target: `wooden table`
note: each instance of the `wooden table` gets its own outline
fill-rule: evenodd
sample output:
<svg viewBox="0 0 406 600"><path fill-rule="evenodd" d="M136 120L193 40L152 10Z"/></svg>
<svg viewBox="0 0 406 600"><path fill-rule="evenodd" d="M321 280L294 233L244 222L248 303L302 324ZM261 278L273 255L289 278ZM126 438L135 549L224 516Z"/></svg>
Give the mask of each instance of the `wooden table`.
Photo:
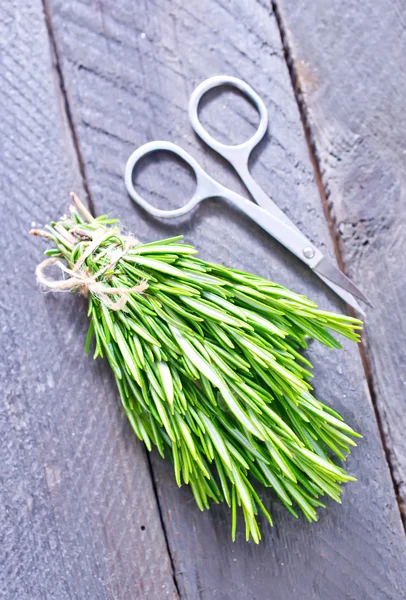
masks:
<svg viewBox="0 0 406 600"><path fill-rule="evenodd" d="M406 495L405 387L406 383L406 281L405 222L406 217L405 8L402 0L275 0L126 0L7 0L0 4L0 169L2 216L1 251L1 384L0 593L3 600L143 599L378 600L406 597L405 537L401 519ZM263 496L275 519L273 530L262 523L265 538L259 546L245 543L241 527L235 543L230 542L230 514L223 505L200 514L187 488L176 488L170 465L136 441L122 413L107 365L83 355L86 320L84 300L68 295L43 295L37 287L33 271L44 247L26 234L33 222L43 224L66 211L69 190L74 189L95 212L116 215L144 241L181 232L200 249L202 257L267 276L315 299L325 309L347 310L309 271L251 222L226 205L213 200L188 217L167 225L148 217L127 198L123 181L124 162L135 147L149 140L168 139L181 144L224 184L245 193L236 176L193 135L186 113L189 94L202 79L221 72L246 79L263 97L270 113L269 134L253 159L253 176L313 241L338 261L372 300L376 309L368 309L365 338L360 348L345 342L342 352L311 345L317 395L342 413L365 436L346 463L359 482L346 486L342 506L328 502L316 525L292 518L269 493ZM203 119L221 139L236 143L253 131L256 113L239 97L227 92L204 103ZM139 176L142 191L160 201L169 196L173 205L190 191L191 181L182 167L163 158L159 165L146 164Z"/></svg>

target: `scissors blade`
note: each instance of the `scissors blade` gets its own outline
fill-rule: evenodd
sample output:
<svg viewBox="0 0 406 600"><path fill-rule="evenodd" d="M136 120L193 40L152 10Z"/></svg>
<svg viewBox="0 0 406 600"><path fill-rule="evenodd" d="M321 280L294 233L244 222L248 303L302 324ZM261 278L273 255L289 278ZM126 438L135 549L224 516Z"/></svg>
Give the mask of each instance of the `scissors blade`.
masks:
<svg viewBox="0 0 406 600"><path fill-rule="evenodd" d="M338 267L327 258L323 257L313 269L318 275L327 280L326 283L331 282L353 296L363 301L370 306L373 306L366 296L359 289ZM333 290L337 293L336 289Z"/></svg>
<svg viewBox="0 0 406 600"><path fill-rule="evenodd" d="M338 296L347 304L356 310L361 316L366 317L366 314L354 296L342 288L326 278L322 275L316 272L315 272L322 281Z"/></svg>
<svg viewBox="0 0 406 600"><path fill-rule="evenodd" d="M305 237L295 225L293 228L286 217L282 220L273 214L222 186L219 194L230 200L257 223L266 231L295 255L316 273L335 293L356 310L364 314L354 296L370 303L358 288Z"/></svg>

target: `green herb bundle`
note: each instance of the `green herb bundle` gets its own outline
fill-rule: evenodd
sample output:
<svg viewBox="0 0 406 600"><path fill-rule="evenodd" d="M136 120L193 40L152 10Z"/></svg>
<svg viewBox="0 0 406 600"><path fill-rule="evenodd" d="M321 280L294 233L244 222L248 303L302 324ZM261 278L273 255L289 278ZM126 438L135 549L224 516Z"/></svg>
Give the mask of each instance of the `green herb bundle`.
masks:
<svg viewBox="0 0 406 600"><path fill-rule="evenodd" d="M261 538L256 516L260 510L272 525L272 518L260 498L260 486L271 487L294 517L301 510L309 521L317 520L316 508L323 505L319 498L325 494L340 503L341 484L354 479L330 459L333 453L343 460L358 434L331 408L318 401L311 393L309 361L300 354L311 337L332 348L341 347L329 331L358 342L361 320L322 311L311 301L263 278L198 259L194 247L181 243L181 236L146 244L138 243L133 237L123 234L116 221L103 216L94 219L75 196L74 203L70 216L32 233L49 238L56 246L45 252L50 258L39 265L37 273L40 282L52 289L77 290L88 295L90 324L86 342L86 352L95 340L95 357L104 356L112 368L125 412L137 437L151 450L153 446L172 460L177 484L189 483L199 509L209 508L210 502L225 501L231 508L233 540L236 532L237 511L241 509L245 520L247 537L258 543ZM50 263L54 263L70 277L56 281L45 278L43 270Z"/></svg>

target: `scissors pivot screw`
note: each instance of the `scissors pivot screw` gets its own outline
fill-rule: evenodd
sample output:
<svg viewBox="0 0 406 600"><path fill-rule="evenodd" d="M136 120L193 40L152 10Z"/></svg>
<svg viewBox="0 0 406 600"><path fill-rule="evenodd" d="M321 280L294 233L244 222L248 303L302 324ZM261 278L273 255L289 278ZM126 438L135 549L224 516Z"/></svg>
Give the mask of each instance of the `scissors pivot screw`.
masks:
<svg viewBox="0 0 406 600"><path fill-rule="evenodd" d="M310 259L314 257L315 255L315 251L313 248L309 247L305 247L303 250L303 254L306 258Z"/></svg>

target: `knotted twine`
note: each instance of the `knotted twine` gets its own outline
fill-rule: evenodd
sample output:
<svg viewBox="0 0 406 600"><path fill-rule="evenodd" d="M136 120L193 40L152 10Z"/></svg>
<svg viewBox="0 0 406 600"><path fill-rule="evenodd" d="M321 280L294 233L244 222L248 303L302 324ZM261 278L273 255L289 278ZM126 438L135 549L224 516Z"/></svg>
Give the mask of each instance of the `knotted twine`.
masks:
<svg viewBox="0 0 406 600"><path fill-rule="evenodd" d="M146 281L142 281L136 286L130 288L106 286L99 278L107 271L113 268L128 252L131 248L140 243L133 236L120 236L124 241L124 247L111 250L105 250L104 255L110 253L110 262L93 275L88 268L81 269L86 259L93 254L102 243L112 236L112 232L108 231L100 234L89 244L72 269L63 264L58 258L54 257L43 260L36 268L36 275L38 283L53 291L62 292L77 290L84 295L91 293L99 298L110 310L117 311L121 310L127 302L131 293L143 293L149 285ZM45 276L44 271L49 265L55 265L65 274L69 275L69 279L54 280ZM108 297L112 295L118 295L120 299L113 301Z"/></svg>

